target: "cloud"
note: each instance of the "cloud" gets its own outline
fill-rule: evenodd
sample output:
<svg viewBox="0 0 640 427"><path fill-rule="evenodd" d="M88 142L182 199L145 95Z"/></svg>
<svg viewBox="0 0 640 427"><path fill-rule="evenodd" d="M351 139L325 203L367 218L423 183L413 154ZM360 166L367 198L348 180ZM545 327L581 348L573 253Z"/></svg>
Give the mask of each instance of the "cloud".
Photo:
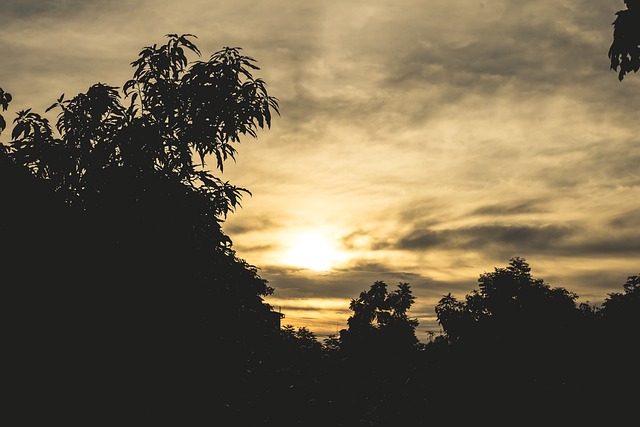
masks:
<svg viewBox="0 0 640 427"><path fill-rule="evenodd" d="M247 215L243 216L241 221L235 221L227 223L223 223L223 230L230 235L237 236L250 233L261 232L265 232L282 227L284 225L273 218L256 216Z"/></svg>
<svg viewBox="0 0 640 427"><path fill-rule="evenodd" d="M525 253L547 251L554 247L563 244L567 239L575 234L573 227L553 225L532 226L524 225L511 225L493 224L491 225L480 225L442 230L418 229L400 238L395 245L398 249L407 250L422 250L435 248L448 249L464 249L474 251L494 250L498 247L501 253L511 253L518 251Z"/></svg>
<svg viewBox="0 0 640 427"><path fill-rule="evenodd" d="M588 303L592 305L599 305L607 298L610 293L623 292L623 285L628 277L634 274L638 274L638 266L619 259L611 259L608 263L608 267L603 267L597 264L586 262L579 269L567 262L549 263L543 268L543 272L534 276L543 278L547 283L555 287L563 287L570 291L577 293L579 298L576 303ZM540 271L540 266L533 263L532 267Z"/></svg>
<svg viewBox="0 0 640 427"><path fill-rule="evenodd" d="M640 209L634 209L617 215L609 221L609 225L616 228L623 229L627 229L636 230L640 229Z"/></svg>
<svg viewBox="0 0 640 427"><path fill-rule="evenodd" d="M477 252L490 252L509 257L530 254L546 254L550 256L611 256L616 255L633 256L640 253L640 234L634 230L618 232L591 230L587 231L583 227L571 224L533 225L484 224L452 229L435 230L418 228L393 242L394 247L401 250L417 251L440 250L463 250ZM629 215L615 220L625 222L629 220Z"/></svg>
<svg viewBox="0 0 640 427"><path fill-rule="evenodd" d="M538 200L532 201L522 200L524 201L515 201L498 204L494 204L484 205L472 211L470 215L487 216L511 216L516 215L547 212L547 210L539 205L543 202Z"/></svg>
<svg viewBox="0 0 640 427"><path fill-rule="evenodd" d="M624 256L629 257L636 256L640 260L640 232L634 230L628 233L615 233L615 235L600 236L590 239L585 239L581 242L569 247L567 253L579 254L587 256L601 257Z"/></svg>
<svg viewBox="0 0 640 427"><path fill-rule="evenodd" d="M68 18L73 15L81 13L84 8L89 6L90 2L74 0L65 0L53 2L45 2L37 0L3 0L3 14L7 20L27 21L45 18L48 20L57 19L64 17Z"/></svg>

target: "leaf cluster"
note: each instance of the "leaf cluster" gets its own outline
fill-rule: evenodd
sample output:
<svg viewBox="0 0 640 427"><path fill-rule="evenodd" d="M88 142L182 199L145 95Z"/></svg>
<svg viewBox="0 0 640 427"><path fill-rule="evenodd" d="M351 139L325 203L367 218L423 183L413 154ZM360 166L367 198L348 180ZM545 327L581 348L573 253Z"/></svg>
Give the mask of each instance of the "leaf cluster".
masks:
<svg viewBox="0 0 640 427"><path fill-rule="evenodd" d="M252 71L259 70L253 58L241 54L241 48L226 47L212 55L209 60L188 62L188 52L201 57L201 52L192 41L193 34L168 34L166 44L146 46L131 64L134 69L133 77L123 85L122 93L128 105L124 104L118 88L101 83L94 84L85 92L65 101L64 94L45 111L59 109L56 125L57 137L46 118L29 110L18 112L8 151L17 163L28 168L38 177L50 180L67 202L85 204L89 194L105 183L105 171L113 167L131 169L138 178L159 174L179 181L208 200L210 209L216 218L223 218L239 206L243 195L251 194L248 190L222 181L206 169L206 160L212 155L218 170L222 171L226 160L235 160L237 151L234 145L240 142L242 136L257 137L257 130L271 126L272 112L280 113L277 99L269 95L264 81L253 76ZM3 109L11 99L10 94L1 92Z"/></svg>
<svg viewBox="0 0 640 427"><path fill-rule="evenodd" d="M0 106L2 107L2 111L6 111L10 102L12 101L12 96L10 93L6 92L1 88L0 89ZM6 122L2 114L0 114L0 134L6 127Z"/></svg>
<svg viewBox="0 0 640 427"><path fill-rule="evenodd" d="M353 313L348 320L348 329L340 331L340 343L344 348L359 352L372 346L380 349L385 348L384 352L392 348L398 351L403 351L417 348L418 341L415 335L415 330L419 323L417 319L410 318L407 313L415 300L409 283L399 283L396 290L388 293L386 283L382 281L375 281L368 291L361 292L359 296L351 301L349 307Z"/></svg>
<svg viewBox="0 0 640 427"><path fill-rule="evenodd" d="M627 0L628 9L616 12L616 18L612 25L614 26L613 37L613 41L608 52L608 56L610 60L610 68L615 71L618 71L618 78L621 82L627 73L640 71L640 9L636 4L636 0Z"/></svg>

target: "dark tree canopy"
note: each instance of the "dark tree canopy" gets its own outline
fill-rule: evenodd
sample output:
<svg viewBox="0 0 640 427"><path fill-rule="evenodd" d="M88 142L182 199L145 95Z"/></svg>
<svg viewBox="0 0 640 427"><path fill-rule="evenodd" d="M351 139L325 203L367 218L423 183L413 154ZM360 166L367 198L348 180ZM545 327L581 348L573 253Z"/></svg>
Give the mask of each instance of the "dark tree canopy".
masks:
<svg viewBox="0 0 640 427"><path fill-rule="evenodd" d="M206 157L213 156L217 168L222 170L225 160L234 158L236 151L234 146L244 134L255 138L258 129L271 125L272 111L278 112L277 100L267 94L265 81L253 77L252 72L258 69L253 58L241 54L241 49L227 47L215 53L206 61L187 62L186 52L200 54L198 48L190 41L191 35L169 34L167 43L159 47L155 45L144 48L133 65L134 77L123 85L123 92L130 104L123 105L117 88L101 83L91 86L87 92L65 101L63 94L49 109L60 109L55 127L61 135L55 135L47 119L30 110L19 111L15 121L10 148L14 161L29 168L37 176L51 180L58 191L62 192L69 203L86 201L86 194L95 191L94 184L103 180L100 174L111 167L129 168L136 178L159 174L176 179L207 198L216 216L224 216L239 204L242 194L249 191L221 181L204 168ZM199 162L194 162L194 155L198 156Z"/></svg>
<svg viewBox="0 0 640 427"><path fill-rule="evenodd" d="M69 410L67 402L75 402L76 416L103 413L110 398L116 396L110 416L117 418L128 412L153 418L173 415L187 421L184 404L206 398L223 408L229 408L233 384L260 361L262 342L276 332L272 308L262 299L274 291L258 274L258 269L237 257L230 238L221 230L225 216L239 206L247 190L222 181L205 167L210 157L218 169L236 154L235 143L271 125L272 112L279 112L276 99L267 94L266 83L252 75L258 68L254 59L241 54L241 48L223 48L205 61L187 62L186 53L201 54L188 35L169 34L167 44L145 47L133 64L133 78L123 85L124 103L118 88L100 82L68 100L62 95L48 110L59 110L54 128L47 118L29 109L17 112L10 140L0 151L3 208L0 212L4 314L11 319L10 357L16 367L16 384L39 383L48 397L47 409L64 413ZM0 103L4 112L13 97L0 90ZM92 393L82 393L84 380L90 381ZM156 413L149 415L145 405L155 405ZM0 122L0 132L7 127L4 118ZM219 388L209 387L215 377Z"/></svg>
<svg viewBox="0 0 640 427"><path fill-rule="evenodd" d="M540 279L532 277L530 266L523 258L516 257L511 259L507 267L497 268L493 272L481 274L478 280L479 288L466 295L464 303L449 294L441 299L435 309L437 317L447 336L453 341L461 339L490 338L504 340L512 339L521 336L530 338L532 334L548 333L567 323L574 322L579 313L576 303L577 295L562 288L553 288Z"/></svg>
<svg viewBox="0 0 640 427"><path fill-rule="evenodd" d="M623 286L623 292L610 293L603 303L599 314L605 319L607 327L622 334L634 334L640 327L640 274L629 276ZM628 336L623 338L627 340Z"/></svg>
<svg viewBox="0 0 640 427"><path fill-rule="evenodd" d="M219 225L226 215L240 205L242 196L247 190L222 181L205 168L205 160L212 155L218 169L222 170L224 161L235 156L235 145L244 134L256 138L258 129L271 126L272 111L278 112L278 100L268 95L265 82L251 74L258 69L253 58L241 54L241 49L225 47L205 61L188 62L186 53L201 54L189 35L169 34L167 44L145 47L133 63L133 78L124 84L123 92L128 105L123 104L118 88L101 83L91 86L88 91L65 101L63 94L48 110L60 109L54 130L46 118L30 109L17 112L9 145L1 145L15 165L24 167L74 210L91 234L69 233L67 250L72 251L85 246L80 255L96 250L103 259L68 256L75 268L111 264L104 274L92 281L120 283L120 274L139 287L143 283L161 282L208 283L228 296L253 299L234 306L253 307L257 298L273 292L257 275L255 268L236 258L229 239ZM239 286L220 284L223 270L237 276L224 278L233 282L243 276L252 278ZM2 91L0 100L4 111L11 100L11 94Z"/></svg>
<svg viewBox="0 0 640 427"><path fill-rule="evenodd" d="M340 332L340 339L344 347L356 351L372 351L379 352L396 351L400 352L416 348L418 341L415 335L415 329L418 325L418 321L409 317L407 313L415 300L410 287L409 283L399 283L396 290L388 292L386 283L382 281L376 281L368 291L360 293L359 297L352 300L349 307L353 314L348 320L348 329ZM371 349L371 345L375 346L376 350Z"/></svg>

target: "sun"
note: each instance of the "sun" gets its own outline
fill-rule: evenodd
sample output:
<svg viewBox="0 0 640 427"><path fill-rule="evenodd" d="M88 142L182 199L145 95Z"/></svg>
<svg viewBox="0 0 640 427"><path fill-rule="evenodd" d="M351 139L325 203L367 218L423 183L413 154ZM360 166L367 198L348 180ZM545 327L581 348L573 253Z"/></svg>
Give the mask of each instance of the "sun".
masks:
<svg viewBox="0 0 640 427"><path fill-rule="evenodd" d="M340 249L338 244L330 239L327 234L319 231L307 231L294 234L291 239L283 255L282 260L283 264L295 267L317 271L328 271L340 263L346 260L347 256L345 252Z"/></svg>

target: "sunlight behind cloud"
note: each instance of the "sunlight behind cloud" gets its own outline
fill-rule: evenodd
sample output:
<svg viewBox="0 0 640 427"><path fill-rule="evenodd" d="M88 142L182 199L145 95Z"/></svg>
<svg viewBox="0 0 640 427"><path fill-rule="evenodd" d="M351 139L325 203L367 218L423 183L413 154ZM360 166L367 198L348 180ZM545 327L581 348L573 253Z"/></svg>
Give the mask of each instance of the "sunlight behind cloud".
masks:
<svg viewBox="0 0 640 427"><path fill-rule="evenodd" d="M327 234L317 230L311 230L294 233L289 240L285 250L282 256L282 264L317 271L327 271L340 264L348 259L348 254L344 251L340 249L338 243L330 239Z"/></svg>

